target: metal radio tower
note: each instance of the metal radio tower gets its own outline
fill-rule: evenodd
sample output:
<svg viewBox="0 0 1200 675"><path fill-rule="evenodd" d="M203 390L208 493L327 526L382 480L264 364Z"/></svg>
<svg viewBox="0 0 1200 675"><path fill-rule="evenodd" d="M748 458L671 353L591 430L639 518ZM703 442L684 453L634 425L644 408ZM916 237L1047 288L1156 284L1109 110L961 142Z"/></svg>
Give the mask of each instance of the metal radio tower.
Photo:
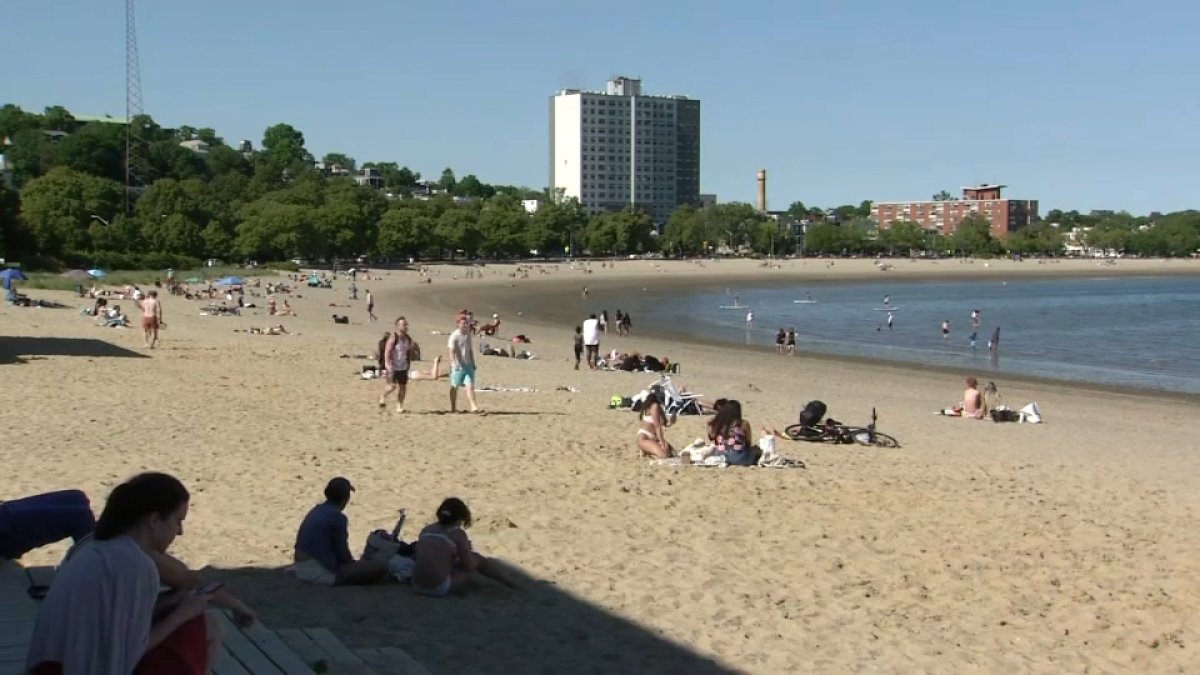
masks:
<svg viewBox="0 0 1200 675"><path fill-rule="evenodd" d="M133 209L133 189L143 184L135 172L135 165L137 159L144 157L142 150L144 145L139 129L135 129L134 118L143 114L143 107L138 49L135 18L135 0L126 0L126 111L125 184L125 210L127 214Z"/></svg>

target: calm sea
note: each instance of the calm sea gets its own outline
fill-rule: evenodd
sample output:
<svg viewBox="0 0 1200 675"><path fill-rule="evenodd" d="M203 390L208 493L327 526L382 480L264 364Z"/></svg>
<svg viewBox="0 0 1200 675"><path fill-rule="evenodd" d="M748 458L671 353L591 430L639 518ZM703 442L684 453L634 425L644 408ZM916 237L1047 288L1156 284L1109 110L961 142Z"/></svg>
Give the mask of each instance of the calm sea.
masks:
<svg viewBox="0 0 1200 675"><path fill-rule="evenodd" d="M988 372L1027 374L1057 379L1200 394L1200 278L1162 277L1097 277L977 282L952 281L824 284L699 290L689 293L656 293L651 287L642 296L623 299L636 328L772 349L778 328L796 328L799 350L956 367L982 374ZM982 312L976 348L970 347L971 311ZM998 352L989 352L987 343L997 326L1001 329ZM894 325L887 329L883 298L890 295ZM950 336L943 340L940 322L951 320ZM721 309L734 303L735 296L744 309ZM746 326L746 311L754 311L753 323ZM796 304L810 294L815 304Z"/></svg>

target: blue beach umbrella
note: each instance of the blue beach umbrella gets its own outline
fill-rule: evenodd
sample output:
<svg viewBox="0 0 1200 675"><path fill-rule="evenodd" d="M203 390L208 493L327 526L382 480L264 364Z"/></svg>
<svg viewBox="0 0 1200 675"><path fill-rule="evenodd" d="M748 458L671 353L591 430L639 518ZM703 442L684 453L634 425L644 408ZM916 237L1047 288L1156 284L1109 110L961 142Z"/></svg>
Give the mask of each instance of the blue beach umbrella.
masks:
<svg viewBox="0 0 1200 675"><path fill-rule="evenodd" d="M103 278L107 273L100 269L92 269L87 271L92 277L99 278Z"/></svg>
<svg viewBox="0 0 1200 675"><path fill-rule="evenodd" d="M5 289L11 289L12 282L18 280L28 280L27 276L19 269L13 268L6 268L2 271L0 271L0 285Z"/></svg>
<svg viewBox="0 0 1200 675"><path fill-rule="evenodd" d="M221 286L240 286L245 285L243 278L235 276L229 276L216 281L214 285Z"/></svg>

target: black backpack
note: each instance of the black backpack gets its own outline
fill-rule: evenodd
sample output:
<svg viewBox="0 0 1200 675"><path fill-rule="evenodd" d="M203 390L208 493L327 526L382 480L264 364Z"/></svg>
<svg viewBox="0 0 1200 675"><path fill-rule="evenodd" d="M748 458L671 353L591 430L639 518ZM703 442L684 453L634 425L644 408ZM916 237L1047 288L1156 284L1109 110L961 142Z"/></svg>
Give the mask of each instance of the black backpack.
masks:
<svg viewBox="0 0 1200 675"><path fill-rule="evenodd" d="M821 400L813 400L806 404L799 416L799 423L806 426L819 426L827 411L827 406Z"/></svg>

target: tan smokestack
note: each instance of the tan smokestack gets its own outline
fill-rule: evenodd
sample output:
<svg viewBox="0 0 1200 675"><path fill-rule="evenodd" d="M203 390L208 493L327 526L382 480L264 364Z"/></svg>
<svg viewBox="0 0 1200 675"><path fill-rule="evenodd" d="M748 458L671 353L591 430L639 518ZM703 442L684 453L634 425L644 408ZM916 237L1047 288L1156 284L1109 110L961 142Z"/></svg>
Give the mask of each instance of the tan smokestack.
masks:
<svg viewBox="0 0 1200 675"><path fill-rule="evenodd" d="M767 208L767 173L765 169L762 169L757 172L757 207L759 211L766 212Z"/></svg>

